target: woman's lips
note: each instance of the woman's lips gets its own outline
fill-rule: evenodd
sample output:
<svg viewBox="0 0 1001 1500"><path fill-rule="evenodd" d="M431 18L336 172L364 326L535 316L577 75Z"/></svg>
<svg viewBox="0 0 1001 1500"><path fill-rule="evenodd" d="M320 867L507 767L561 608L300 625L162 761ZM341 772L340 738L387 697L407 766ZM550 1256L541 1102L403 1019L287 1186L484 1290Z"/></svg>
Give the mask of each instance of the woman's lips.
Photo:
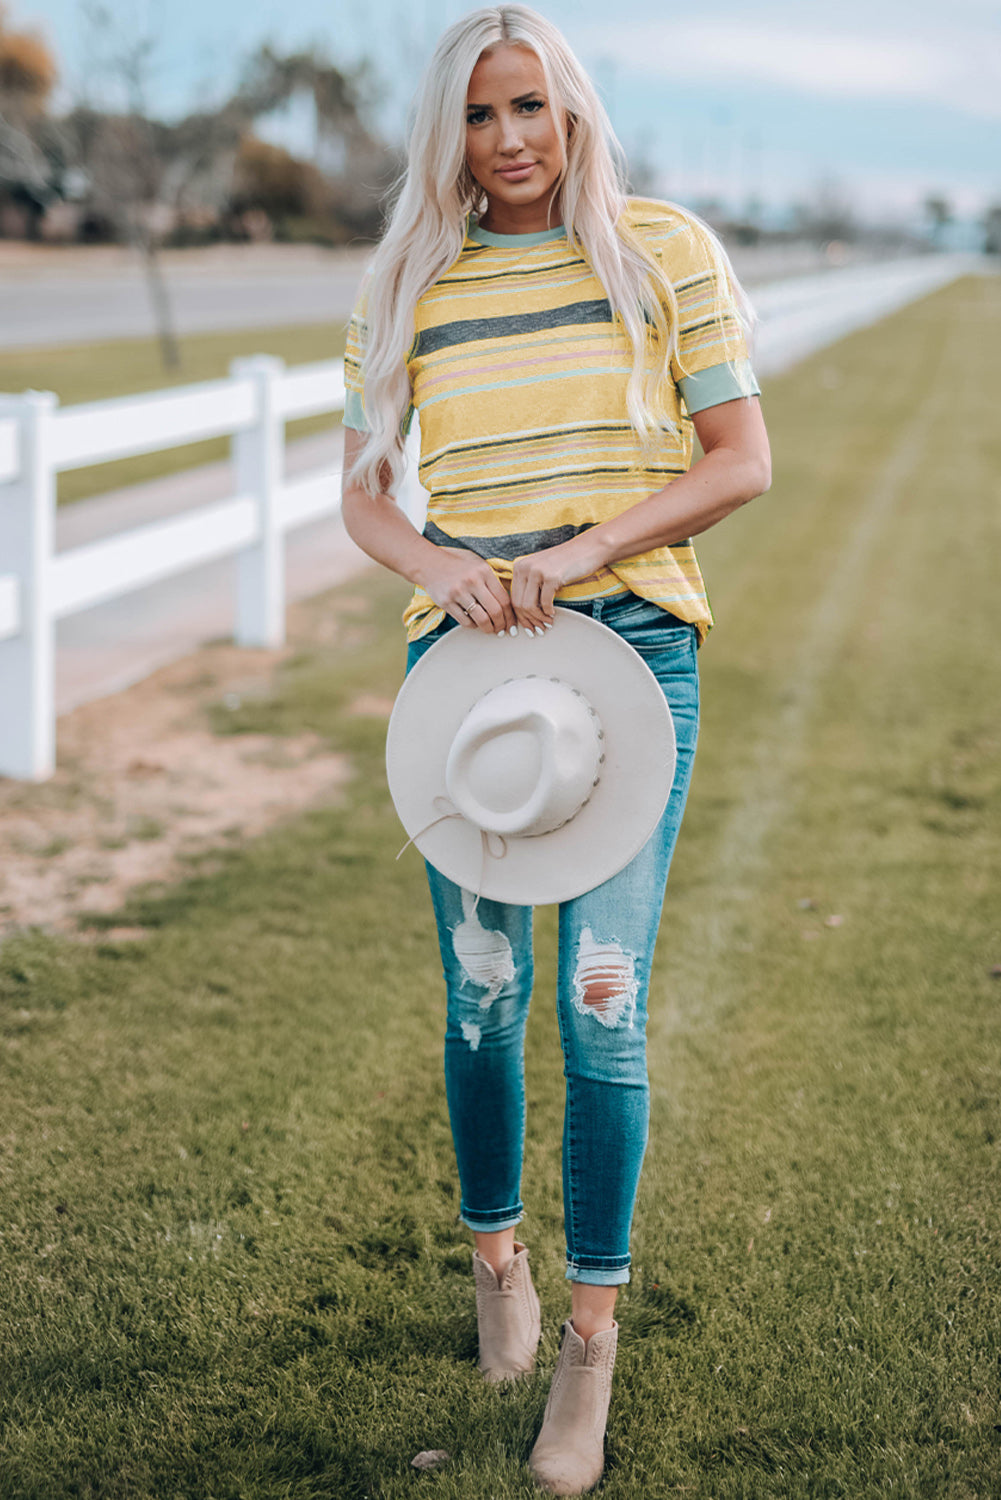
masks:
<svg viewBox="0 0 1001 1500"><path fill-rule="evenodd" d="M498 169L498 174L510 181L519 181L524 179L533 171L536 164L532 162L514 164Z"/></svg>

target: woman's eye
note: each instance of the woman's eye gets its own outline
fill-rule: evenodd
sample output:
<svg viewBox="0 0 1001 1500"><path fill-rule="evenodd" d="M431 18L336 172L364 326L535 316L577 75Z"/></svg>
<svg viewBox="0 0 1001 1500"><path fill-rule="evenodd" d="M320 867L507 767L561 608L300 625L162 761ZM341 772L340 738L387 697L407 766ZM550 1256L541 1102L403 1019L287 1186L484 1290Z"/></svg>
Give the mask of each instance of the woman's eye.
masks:
<svg viewBox="0 0 1001 1500"><path fill-rule="evenodd" d="M536 113L544 107L544 100L528 100L521 103L521 109L530 113Z"/></svg>
<svg viewBox="0 0 1001 1500"><path fill-rule="evenodd" d="M487 118L487 112L484 110L475 110L467 113L467 124L472 125L478 125L484 123Z"/></svg>

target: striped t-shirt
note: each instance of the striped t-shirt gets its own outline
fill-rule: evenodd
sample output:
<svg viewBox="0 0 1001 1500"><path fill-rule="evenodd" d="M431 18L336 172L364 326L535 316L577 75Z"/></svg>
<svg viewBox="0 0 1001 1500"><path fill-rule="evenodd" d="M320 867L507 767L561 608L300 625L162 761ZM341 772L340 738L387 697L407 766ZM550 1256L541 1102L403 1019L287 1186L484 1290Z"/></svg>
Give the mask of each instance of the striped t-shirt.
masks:
<svg viewBox="0 0 1001 1500"><path fill-rule="evenodd" d="M676 431L665 431L656 449L645 451L629 423L625 394L632 363L632 347L586 257L570 247L563 228L533 234L499 235L471 226L458 259L418 301L407 367L420 426L420 479L430 496L424 536L437 544L468 548L487 560L501 579L509 583L516 558L562 543L590 526L621 513L689 470L693 457L692 413L758 390L747 362L747 348L730 289L717 275L704 230L680 209L667 204L630 199L626 221L661 262L676 291L679 312L678 349L666 411ZM713 620L694 549L689 541L616 561L558 591L556 601L579 601L631 591L707 632ZM345 424L365 431L363 388L365 316L364 292L351 318L345 360ZM403 615L411 641L435 628L445 615L419 587Z"/></svg>

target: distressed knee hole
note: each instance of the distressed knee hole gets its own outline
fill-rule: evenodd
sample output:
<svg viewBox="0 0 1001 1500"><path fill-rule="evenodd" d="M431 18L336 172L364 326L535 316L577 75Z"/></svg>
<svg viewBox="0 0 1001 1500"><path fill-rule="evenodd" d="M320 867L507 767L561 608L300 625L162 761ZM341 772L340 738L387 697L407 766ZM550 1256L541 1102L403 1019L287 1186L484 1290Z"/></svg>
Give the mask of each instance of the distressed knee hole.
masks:
<svg viewBox="0 0 1001 1500"><path fill-rule="evenodd" d="M478 1050L482 1037L482 1028L477 1024L472 1022L464 1021L461 1024L461 1030L464 1040L469 1044L470 1050L474 1052Z"/></svg>
<svg viewBox="0 0 1001 1500"><path fill-rule="evenodd" d="M624 1024L631 1027L635 1013L638 987L635 971L635 957L625 951L618 941L603 943L596 941L590 928L584 928L580 936L574 980L574 1006L581 1015L591 1017L609 1029Z"/></svg>
<svg viewBox="0 0 1001 1500"><path fill-rule="evenodd" d="M476 908L476 898L464 890L462 896L464 920L452 930L453 950L467 980L486 990L479 1003L481 1009L488 1009L500 993L503 986L515 978L515 965L510 941L503 932L484 928L479 919Z"/></svg>

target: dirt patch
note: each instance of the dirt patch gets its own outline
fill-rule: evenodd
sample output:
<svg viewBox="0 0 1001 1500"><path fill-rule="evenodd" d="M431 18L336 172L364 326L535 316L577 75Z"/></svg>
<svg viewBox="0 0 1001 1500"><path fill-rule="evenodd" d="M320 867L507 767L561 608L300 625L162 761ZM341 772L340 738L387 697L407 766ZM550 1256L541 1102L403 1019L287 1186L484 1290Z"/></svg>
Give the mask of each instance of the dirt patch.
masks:
<svg viewBox="0 0 1001 1500"><path fill-rule="evenodd" d="M27 925L86 936L78 923L81 911L113 912L131 891L150 882L166 882L183 876L189 856L246 840L300 810L336 800L350 772L347 758L331 752L316 735L214 734L207 725L208 706L269 692L279 665L294 648L256 652L218 644L162 669L123 693L81 706L59 720L56 776L41 785L0 779L0 936ZM141 929L119 929L119 936L140 938Z"/></svg>
<svg viewBox="0 0 1001 1500"><path fill-rule="evenodd" d="M363 694L350 703L347 710L351 715L361 717L375 717L389 719L395 703L392 698L371 694Z"/></svg>

